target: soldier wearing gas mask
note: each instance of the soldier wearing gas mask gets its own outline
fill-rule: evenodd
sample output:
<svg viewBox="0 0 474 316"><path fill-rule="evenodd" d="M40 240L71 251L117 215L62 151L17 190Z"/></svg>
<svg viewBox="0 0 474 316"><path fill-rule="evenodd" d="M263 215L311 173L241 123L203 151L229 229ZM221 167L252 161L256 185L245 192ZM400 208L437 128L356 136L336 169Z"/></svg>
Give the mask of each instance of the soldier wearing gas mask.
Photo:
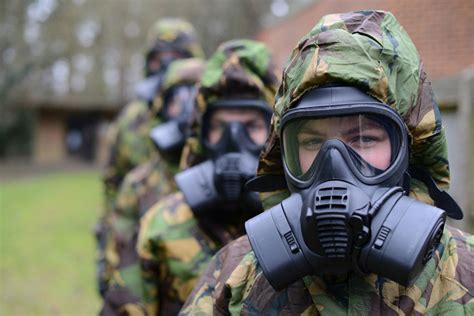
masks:
<svg viewBox="0 0 474 316"><path fill-rule="evenodd" d="M107 246L106 259L113 270L112 277L104 297L104 304L101 315L113 315L130 303L142 301L142 287L137 255L135 247L136 245L140 219L148 208L166 195L176 190L173 177L178 170L179 158L176 153L181 153L185 140L191 132L191 124L193 117L197 89L196 85L200 80L204 66L204 61L196 58L178 60L172 62L165 75L160 90L162 101L160 113L161 122L149 132L156 143L160 154L131 170L126 176L122 184L110 219L111 235Z"/></svg>
<svg viewBox="0 0 474 316"><path fill-rule="evenodd" d="M119 188L126 174L135 167L147 161L157 154L149 135L150 129L160 123L160 111L161 99L159 93L164 74L171 61L178 59L197 57L203 57L203 52L198 43L196 33L192 25L184 20L176 18L164 18L157 21L150 29L147 35L147 46L145 56L145 73L146 77L137 87L137 99L125 106L109 129L107 137L107 146L108 158L105 168L103 178L105 190L105 209L98 222L95 232L98 246L97 274L99 293L103 295L107 287L107 283L111 276L112 271L106 260L106 248L109 243L110 217L115 205ZM166 177L161 180L165 186Z"/></svg>
<svg viewBox="0 0 474 316"><path fill-rule="evenodd" d="M415 46L391 13L380 11L361 11L326 16L297 44L284 71L274 110L271 134L260 159L258 177L247 184L251 188L266 192L267 210L246 222L246 235L225 247L213 259L186 302L180 314L187 315L201 314L367 315L450 314L469 315L474 311L472 284L474 284L472 238L463 232L445 226L446 215L459 220L463 213L446 192L449 180L445 137L438 108Z"/></svg>
<svg viewBox="0 0 474 316"><path fill-rule="evenodd" d="M196 136L187 142L182 159L189 167L175 176L178 191L162 199L146 212L141 221L139 239L137 247L141 261L144 289L145 305L149 315L172 315L177 313L187 297L197 278L211 258L221 247L244 233L244 222L262 210L258 195L247 190L244 186L245 182L255 176L260 151L269 133L271 109L277 84L277 79L269 52L262 43L249 40L234 40L222 44L208 61L201 81L197 99L198 115L195 127Z"/></svg>

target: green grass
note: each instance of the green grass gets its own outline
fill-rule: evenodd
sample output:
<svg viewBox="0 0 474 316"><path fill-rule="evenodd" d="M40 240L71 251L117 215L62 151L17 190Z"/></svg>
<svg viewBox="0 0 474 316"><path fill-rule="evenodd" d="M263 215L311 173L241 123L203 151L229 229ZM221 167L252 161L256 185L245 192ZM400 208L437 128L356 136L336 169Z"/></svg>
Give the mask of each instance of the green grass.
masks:
<svg viewBox="0 0 474 316"><path fill-rule="evenodd" d="M101 208L101 189L98 172L90 171L54 174L0 184L0 315L92 315L97 314L100 302L95 290L94 243L92 229Z"/></svg>

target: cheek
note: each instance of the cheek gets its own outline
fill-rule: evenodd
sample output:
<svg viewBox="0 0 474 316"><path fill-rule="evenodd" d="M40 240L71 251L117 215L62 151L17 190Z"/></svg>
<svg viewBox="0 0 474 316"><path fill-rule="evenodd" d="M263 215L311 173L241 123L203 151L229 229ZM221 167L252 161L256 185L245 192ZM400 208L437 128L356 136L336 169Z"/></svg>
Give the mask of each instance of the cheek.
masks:
<svg viewBox="0 0 474 316"><path fill-rule="evenodd" d="M218 131L213 130L209 131L208 136L209 137L207 137L210 144L216 144L218 139L219 139L219 133L217 132Z"/></svg>
<svg viewBox="0 0 474 316"><path fill-rule="evenodd" d="M381 170L385 170L389 167L391 159L391 152L390 143L386 142L367 152L361 153L361 156L369 163L373 166Z"/></svg>
<svg viewBox="0 0 474 316"><path fill-rule="evenodd" d="M180 108L177 102L172 102L169 106L168 111L168 115L173 118L177 116L178 116L179 112L180 112Z"/></svg>
<svg viewBox="0 0 474 316"><path fill-rule="evenodd" d="M251 133L250 132L250 136L255 143L259 145L263 145L267 139L268 133L266 129L263 128Z"/></svg>
<svg viewBox="0 0 474 316"><path fill-rule="evenodd" d="M310 167L314 159L314 155L309 153L309 152L301 148L299 150L299 157L301 170L302 174L306 173L306 172Z"/></svg>

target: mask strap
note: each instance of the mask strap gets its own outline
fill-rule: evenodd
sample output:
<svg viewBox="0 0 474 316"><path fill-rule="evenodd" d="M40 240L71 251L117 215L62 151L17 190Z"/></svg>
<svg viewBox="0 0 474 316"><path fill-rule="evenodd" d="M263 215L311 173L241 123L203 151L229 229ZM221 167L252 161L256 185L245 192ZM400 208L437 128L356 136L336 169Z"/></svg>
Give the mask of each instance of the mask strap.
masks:
<svg viewBox="0 0 474 316"><path fill-rule="evenodd" d="M424 168L420 167L410 167L410 174L415 178L419 179L427 186L430 197L434 200L435 206L445 211L449 217L457 220L461 220L463 218L463 214L462 210L454 199L445 191L439 189L436 183L430 174Z"/></svg>

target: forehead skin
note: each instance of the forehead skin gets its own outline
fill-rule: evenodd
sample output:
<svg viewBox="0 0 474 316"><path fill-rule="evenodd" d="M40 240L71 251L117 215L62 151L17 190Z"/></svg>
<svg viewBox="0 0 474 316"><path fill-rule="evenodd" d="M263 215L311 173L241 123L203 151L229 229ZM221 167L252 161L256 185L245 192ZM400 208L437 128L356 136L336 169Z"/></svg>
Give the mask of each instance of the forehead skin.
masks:
<svg viewBox="0 0 474 316"><path fill-rule="evenodd" d="M231 121L235 121L246 122L254 120L264 119L264 114L260 110L254 109L237 109L227 108L225 109L218 109L214 111L211 116L210 120L215 122L220 121L226 122Z"/></svg>
<svg viewBox="0 0 474 316"><path fill-rule="evenodd" d="M317 134L323 136L332 136L339 135L344 136L359 132L365 130L386 130L379 123L373 120L363 116L355 116L339 117L331 118L310 120L303 125L299 133L304 133Z"/></svg>

